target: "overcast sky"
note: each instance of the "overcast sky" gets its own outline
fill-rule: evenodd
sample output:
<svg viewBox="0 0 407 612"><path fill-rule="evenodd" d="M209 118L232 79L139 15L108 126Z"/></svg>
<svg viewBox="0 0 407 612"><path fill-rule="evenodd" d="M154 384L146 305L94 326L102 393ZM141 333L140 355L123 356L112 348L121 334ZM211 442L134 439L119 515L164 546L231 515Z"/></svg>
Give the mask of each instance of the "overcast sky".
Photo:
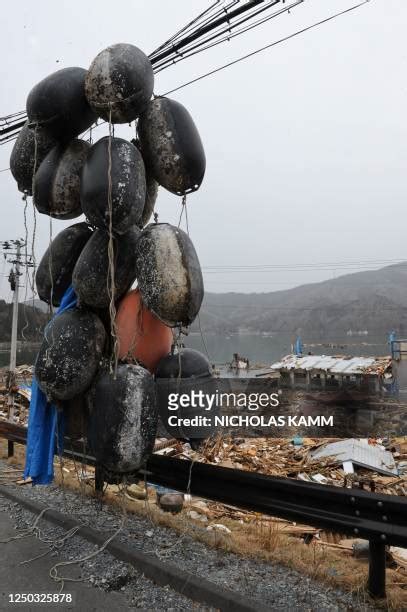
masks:
<svg viewBox="0 0 407 612"><path fill-rule="evenodd" d="M407 19L406 0L372 0L363 7L173 94L191 113L202 136L207 156L207 173L200 190L187 198L191 235L203 267L206 291L271 291L331 278L350 270L342 262L356 262L355 269L379 267L386 261L407 259L405 244L407 193L407 76L405 34ZM125 42L137 45L148 53L211 3L206 0L123 0L119 2L71 0L12 0L3 9L4 25L0 42L1 116L24 109L27 94L34 84L57 69L70 66L88 67L96 54L110 44ZM305 0L302 5L245 35L185 61L156 76L155 93L160 94L200 74L352 5L352 0ZM23 203L10 172L0 172L1 207L0 240L23 236ZM180 210L180 200L161 189L157 205L160 221L177 222ZM36 252L39 259L49 241L49 218L39 214ZM206 266L285 266L264 271L211 273ZM0 169L8 168L11 145L0 146ZM53 235L72 222L53 221ZM5 279L1 280L0 294L10 296ZM123 127L119 135L132 138L132 129ZM299 264L311 264L304 271ZM29 218L31 236L32 214Z"/></svg>

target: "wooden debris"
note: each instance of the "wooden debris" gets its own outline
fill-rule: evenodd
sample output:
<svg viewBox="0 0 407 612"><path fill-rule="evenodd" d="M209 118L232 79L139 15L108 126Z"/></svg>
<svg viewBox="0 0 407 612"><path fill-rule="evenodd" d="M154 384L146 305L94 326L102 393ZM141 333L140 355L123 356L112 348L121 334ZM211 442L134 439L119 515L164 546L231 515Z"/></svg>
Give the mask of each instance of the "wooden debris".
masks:
<svg viewBox="0 0 407 612"><path fill-rule="evenodd" d="M32 479L30 477L26 479L23 479L25 478L16 481L16 484L21 486L22 485L30 484L32 483Z"/></svg>
<svg viewBox="0 0 407 612"><path fill-rule="evenodd" d="M303 438L301 446L295 445L288 439L268 438L240 438L224 437L220 435L213 439L209 439L197 450L193 450L188 443L179 445L179 450L174 454L179 458L190 459L225 467L253 471L275 476L286 477L335 486L353 488L357 487L372 491L394 495L407 496L407 469L405 474L400 470L400 477L386 477L370 470L357 467L355 473L346 474L342 465L338 465L334 459L329 457L323 458L317 461L311 461L310 452L327 443L338 439L323 439ZM407 439L400 438L389 441L388 446L390 450L397 445L399 456L395 458L395 462L407 461ZM369 442L375 445L376 439Z"/></svg>

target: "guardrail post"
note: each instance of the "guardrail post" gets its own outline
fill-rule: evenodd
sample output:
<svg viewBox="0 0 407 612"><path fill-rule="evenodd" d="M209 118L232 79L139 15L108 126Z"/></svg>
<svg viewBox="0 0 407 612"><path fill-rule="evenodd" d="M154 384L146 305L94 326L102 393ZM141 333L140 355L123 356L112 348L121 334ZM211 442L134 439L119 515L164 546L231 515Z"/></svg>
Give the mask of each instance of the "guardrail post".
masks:
<svg viewBox="0 0 407 612"><path fill-rule="evenodd" d="M8 458L10 458L14 456L14 442L9 440L8 441Z"/></svg>
<svg viewBox="0 0 407 612"><path fill-rule="evenodd" d="M98 494L103 492L104 482L104 474L103 469L101 465L96 464L95 467L95 490Z"/></svg>
<svg viewBox="0 0 407 612"><path fill-rule="evenodd" d="M384 542L369 540L369 569L368 590L371 596L377 598L384 598L386 594L385 575L385 571L386 551Z"/></svg>

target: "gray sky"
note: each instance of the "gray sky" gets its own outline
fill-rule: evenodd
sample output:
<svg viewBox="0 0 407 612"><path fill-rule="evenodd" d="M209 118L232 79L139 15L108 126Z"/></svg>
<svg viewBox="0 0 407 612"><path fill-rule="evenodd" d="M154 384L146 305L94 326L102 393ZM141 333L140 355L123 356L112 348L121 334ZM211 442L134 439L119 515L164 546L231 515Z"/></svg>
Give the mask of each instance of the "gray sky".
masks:
<svg viewBox="0 0 407 612"><path fill-rule="evenodd" d="M207 156L207 173L200 191L188 197L188 205L191 235L203 266L206 291L271 291L322 280L351 271L343 262L358 262L353 269L380 267L386 261L407 259L405 244L407 192L407 95L405 31L407 20L406 0L373 0L363 7L172 95L189 109L202 136ZM12 0L3 11L6 17L0 43L1 116L24 109L27 94L34 84L59 68L78 65L87 68L95 55L109 44L124 42L135 44L148 53L211 3L207 0L123 0L113 3L102 0L42 0L34 5L31 0ZM306 0L302 5L245 35L192 58L157 75L154 93L162 93L219 65L352 5L352 0ZM1 172L0 181L2 208L0 240L23 236L23 203L10 172ZM178 222L181 200L161 189L157 205L160 221ZM36 250L39 259L49 241L49 218L39 214ZM285 266L264 271L211 273L206 266ZM12 145L0 146L0 169L7 168ZM71 223L52 221L54 235ZM134 132L125 126L115 133L131 138ZM5 279L1 280L0 295L10 296ZM298 269L298 264L310 264L306 269ZM29 215L30 236L33 220ZM97 134L104 135L104 126Z"/></svg>

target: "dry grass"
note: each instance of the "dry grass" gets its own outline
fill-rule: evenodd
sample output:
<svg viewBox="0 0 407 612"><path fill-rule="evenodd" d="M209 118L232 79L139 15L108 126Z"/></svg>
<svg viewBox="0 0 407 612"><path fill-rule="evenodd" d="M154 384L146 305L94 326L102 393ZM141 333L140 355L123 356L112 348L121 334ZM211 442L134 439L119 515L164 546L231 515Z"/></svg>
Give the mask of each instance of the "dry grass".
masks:
<svg viewBox="0 0 407 612"><path fill-rule="evenodd" d="M174 515L162 511L155 502L155 496L150 493L148 501L130 500L118 495L118 487L108 486L104 496L105 503L125 508L127 512L146 516L155 524L175 529L180 534L186 534L212 547L253 558L277 562L318 580L354 593L363 601L372 603L366 591L368 565L367 560L353 558L349 553L340 549L323 546L314 539L308 545L300 538L281 533L278 527L278 523L265 521L261 515L248 515L248 522L242 522L225 517L203 523L189 518L187 514L190 508L187 504L181 514ZM387 581L387 599L379 604L385 609L399 612L407 609L407 573L400 568L388 568L386 573ZM79 483L71 461L64 460L64 465L71 468L69 472L61 471L60 466L56 466L56 482L61 484L63 475L63 483L66 488L94 496L93 485ZM21 467L24 462L24 447L16 445L15 458L8 462ZM208 531L204 528L212 522L220 522L231 530L230 534L218 531ZM0 440L0 458L7 458L7 444Z"/></svg>

